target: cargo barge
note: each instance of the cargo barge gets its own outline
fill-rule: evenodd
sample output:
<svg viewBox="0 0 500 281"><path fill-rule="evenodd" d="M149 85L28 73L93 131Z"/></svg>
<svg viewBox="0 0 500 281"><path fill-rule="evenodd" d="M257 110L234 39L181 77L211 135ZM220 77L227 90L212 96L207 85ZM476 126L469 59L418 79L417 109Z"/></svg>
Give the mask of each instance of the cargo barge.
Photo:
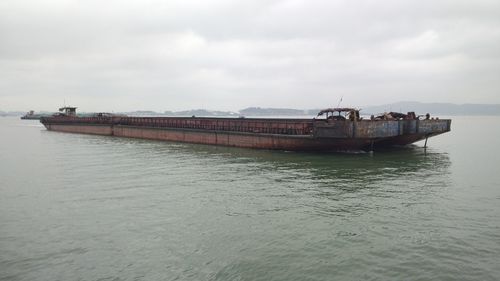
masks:
<svg viewBox="0 0 500 281"><path fill-rule="evenodd" d="M75 107L63 107L58 114L48 117L43 117L39 120L48 130L53 131L101 135L193 143L239 147L296 151L336 151L367 150L396 145L405 145L450 131L452 120L432 118L428 115L422 119L411 112L407 114L395 113L385 114L367 119L360 118L359 110L351 108L333 108L322 110L316 118L306 119L258 118L229 118L191 117L133 117L101 113L88 117L77 117Z"/></svg>
<svg viewBox="0 0 500 281"><path fill-rule="evenodd" d="M31 110L28 112L19 119L28 120L39 120L43 117L47 117L52 115L50 114L37 114L32 110Z"/></svg>

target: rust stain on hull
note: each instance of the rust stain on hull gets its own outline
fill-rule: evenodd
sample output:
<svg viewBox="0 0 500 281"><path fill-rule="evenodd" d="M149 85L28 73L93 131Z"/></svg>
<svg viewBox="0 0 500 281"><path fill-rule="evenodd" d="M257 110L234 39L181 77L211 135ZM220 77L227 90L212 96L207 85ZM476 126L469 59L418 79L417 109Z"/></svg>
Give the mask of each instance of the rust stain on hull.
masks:
<svg viewBox="0 0 500 281"><path fill-rule="evenodd" d="M330 151L351 150L367 150L383 146L398 145L404 145L450 131L451 120L335 120L311 119L211 118L155 117L92 117L56 116L43 118L40 120L48 130L64 132L102 135L205 144L252 148L287 150L297 151L302 150Z"/></svg>

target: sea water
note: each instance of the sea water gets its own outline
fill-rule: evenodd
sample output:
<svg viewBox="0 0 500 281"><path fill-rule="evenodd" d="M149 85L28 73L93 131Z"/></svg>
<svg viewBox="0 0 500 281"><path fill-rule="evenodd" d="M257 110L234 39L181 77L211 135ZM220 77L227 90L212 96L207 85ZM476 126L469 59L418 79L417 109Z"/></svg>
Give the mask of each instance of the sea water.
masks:
<svg viewBox="0 0 500 281"><path fill-rule="evenodd" d="M453 117L452 132L430 139L426 151L421 142L413 146L372 153L307 153L234 148L53 132L48 131L36 121L0 118L0 280L419 280L498 280L500 276L500 117Z"/></svg>

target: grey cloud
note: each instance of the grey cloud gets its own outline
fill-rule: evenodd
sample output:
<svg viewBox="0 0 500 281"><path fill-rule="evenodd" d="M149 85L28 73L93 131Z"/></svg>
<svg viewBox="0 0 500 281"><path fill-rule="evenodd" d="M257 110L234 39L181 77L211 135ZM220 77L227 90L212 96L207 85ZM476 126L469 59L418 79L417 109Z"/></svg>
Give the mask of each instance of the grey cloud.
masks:
<svg viewBox="0 0 500 281"><path fill-rule="evenodd" d="M177 109L204 107L214 109L236 109L248 106L319 107L335 104L342 95L345 102L354 105L376 104L404 100L431 101L464 103L468 102L499 103L500 67L500 1L300 1L233 1L225 0L203 1L67 1L3 0L0 4L0 110L39 108L48 110L57 107L64 98L72 100L88 110Z"/></svg>

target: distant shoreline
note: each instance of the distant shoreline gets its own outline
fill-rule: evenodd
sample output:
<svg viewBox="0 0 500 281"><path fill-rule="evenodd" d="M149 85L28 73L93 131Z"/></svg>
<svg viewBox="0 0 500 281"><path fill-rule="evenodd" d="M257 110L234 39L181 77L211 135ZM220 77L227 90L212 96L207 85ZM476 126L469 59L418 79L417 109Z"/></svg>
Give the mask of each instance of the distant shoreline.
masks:
<svg viewBox="0 0 500 281"><path fill-rule="evenodd" d="M387 104L386 105L360 107L363 115L377 114L391 111L404 113L411 111L421 114L429 113L434 116L438 115L459 116L500 116L500 104L467 104L437 103L403 102ZM199 109L179 111L169 111L159 112L143 110L124 112L116 112L132 116L188 116L221 117L236 117L245 116L250 117L279 116L289 116L306 117L315 116L322 109L304 109L282 108L248 107L237 112L229 111L222 111ZM9 116L14 116L18 117L23 116L26 112L16 111L0 111L0 116L4 117ZM36 112L42 114L52 114L46 111Z"/></svg>

